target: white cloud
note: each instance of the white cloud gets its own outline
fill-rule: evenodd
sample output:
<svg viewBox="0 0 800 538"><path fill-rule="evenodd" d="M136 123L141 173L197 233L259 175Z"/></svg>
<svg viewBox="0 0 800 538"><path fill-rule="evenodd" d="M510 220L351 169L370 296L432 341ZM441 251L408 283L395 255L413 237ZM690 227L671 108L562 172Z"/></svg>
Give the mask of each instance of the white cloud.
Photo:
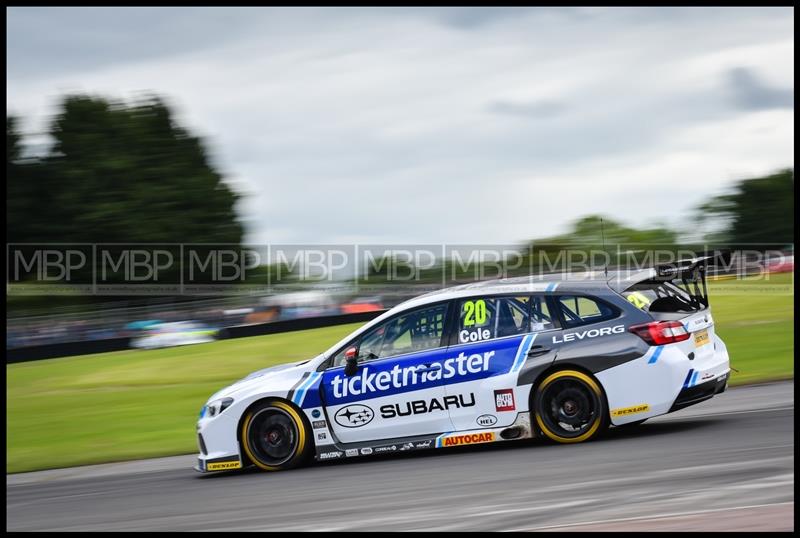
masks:
<svg viewBox="0 0 800 538"><path fill-rule="evenodd" d="M568 221L590 212L609 214L636 225L660 219L679 223L692 207L736 179L793 165L793 107L756 111L738 107L728 73L743 66L768 88L793 89L793 15L790 9L627 10L516 10L513 17L472 11L452 18L452 10L263 10L230 12L225 24L202 19L206 39L192 47L167 46L164 56L149 54L113 62L114 40L104 33L95 41L105 60L68 71L18 70L38 38L35 30L25 46L9 47L8 109L36 120L27 128L41 131L57 95L67 90L128 97L149 89L176 103L182 120L207 139L224 172L250 196L241 206L252 242L509 242L558 233ZM183 21L173 39L189 32L195 11L175 12ZM168 36L133 24L128 33L169 41ZM71 48L51 50L52 61L70 62ZM52 17L50 10L39 10L36 17Z"/></svg>

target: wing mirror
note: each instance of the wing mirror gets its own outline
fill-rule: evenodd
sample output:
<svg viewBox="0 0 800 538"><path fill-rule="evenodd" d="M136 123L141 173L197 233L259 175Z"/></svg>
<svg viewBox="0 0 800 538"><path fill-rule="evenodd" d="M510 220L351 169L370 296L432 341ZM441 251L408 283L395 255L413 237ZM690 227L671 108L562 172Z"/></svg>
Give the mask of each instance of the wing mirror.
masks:
<svg viewBox="0 0 800 538"><path fill-rule="evenodd" d="M344 370L345 375L350 376L354 375L357 371L358 367L357 363L358 355L358 349L355 345L346 350L344 355L346 363Z"/></svg>

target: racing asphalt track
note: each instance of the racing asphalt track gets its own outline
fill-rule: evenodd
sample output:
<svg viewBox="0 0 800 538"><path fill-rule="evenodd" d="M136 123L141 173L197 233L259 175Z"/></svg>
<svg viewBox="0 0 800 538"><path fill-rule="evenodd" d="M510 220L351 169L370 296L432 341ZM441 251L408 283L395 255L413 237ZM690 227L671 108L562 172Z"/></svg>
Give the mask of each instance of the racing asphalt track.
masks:
<svg viewBox="0 0 800 538"><path fill-rule="evenodd" d="M641 530L793 530L794 448L793 382L730 389L710 401L648 422L637 428L612 430L607 437L587 444L556 446L537 440L326 463L283 473L238 472L234 474L202 476L191 470L193 455L7 476L7 530L261 530Z"/></svg>

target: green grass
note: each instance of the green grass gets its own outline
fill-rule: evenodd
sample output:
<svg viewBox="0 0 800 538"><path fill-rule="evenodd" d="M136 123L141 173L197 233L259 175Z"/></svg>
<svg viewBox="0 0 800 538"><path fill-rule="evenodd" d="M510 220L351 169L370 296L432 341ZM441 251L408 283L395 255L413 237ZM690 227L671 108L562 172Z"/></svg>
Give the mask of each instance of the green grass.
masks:
<svg viewBox="0 0 800 538"><path fill-rule="evenodd" d="M150 351L127 351L7 365L7 473L103 462L190 453L196 450L194 423L200 408L212 393L252 371L271 365L308 358L322 351L360 325L356 324L312 330L222 341L192 346ZM732 385L793 377L793 295L789 293L790 274L771 278L769 286L762 281L722 281L711 284L711 303L718 333L728 345L733 367L739 370L731 379Z"/></svg>
<svg viewBox="0 0 800 538"><path fill-rule="evenodd" d="M209 396L221 388L260 368L309 358L328 348L362 324L353 324L326 328L149 351L132 350L7 365L7 473L187 453L197 450L194 424L201 407Z"/></svg>
<svg viewBox="0 0 800 538"><path fill-rule="evenodd" d="M793 274L770 275L769 280L751 279L736 281L720 281L712 283L709 289L711 309L715 320L716 332L728 347L732 367L736 369L731 378L731 385L738 385L793 377L794 355L794 309Z"/></svg>

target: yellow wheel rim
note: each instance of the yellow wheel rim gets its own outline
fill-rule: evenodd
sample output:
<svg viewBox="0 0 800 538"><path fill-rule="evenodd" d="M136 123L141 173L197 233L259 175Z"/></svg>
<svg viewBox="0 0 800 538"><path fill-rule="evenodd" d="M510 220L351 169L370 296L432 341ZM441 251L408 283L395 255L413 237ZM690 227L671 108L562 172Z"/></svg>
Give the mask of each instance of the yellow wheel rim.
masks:
<svg viewBox="0 0 800 538"><path fill-rule="evenodd" d="M539 427L546 436L552 440L562 443L577 443L585 440L589 438L597 431L600 426L602 419L599 412L589 430L579 436L573 438L560 436L548 428L537 410L534 416ZM537 387L540 391L544 389L555 380L566 377L571 377L579 379L592 389L599 398L602 398L602 392L598 384L589 376L579 371L567 370L561 370L550 375Z"/></svg>

